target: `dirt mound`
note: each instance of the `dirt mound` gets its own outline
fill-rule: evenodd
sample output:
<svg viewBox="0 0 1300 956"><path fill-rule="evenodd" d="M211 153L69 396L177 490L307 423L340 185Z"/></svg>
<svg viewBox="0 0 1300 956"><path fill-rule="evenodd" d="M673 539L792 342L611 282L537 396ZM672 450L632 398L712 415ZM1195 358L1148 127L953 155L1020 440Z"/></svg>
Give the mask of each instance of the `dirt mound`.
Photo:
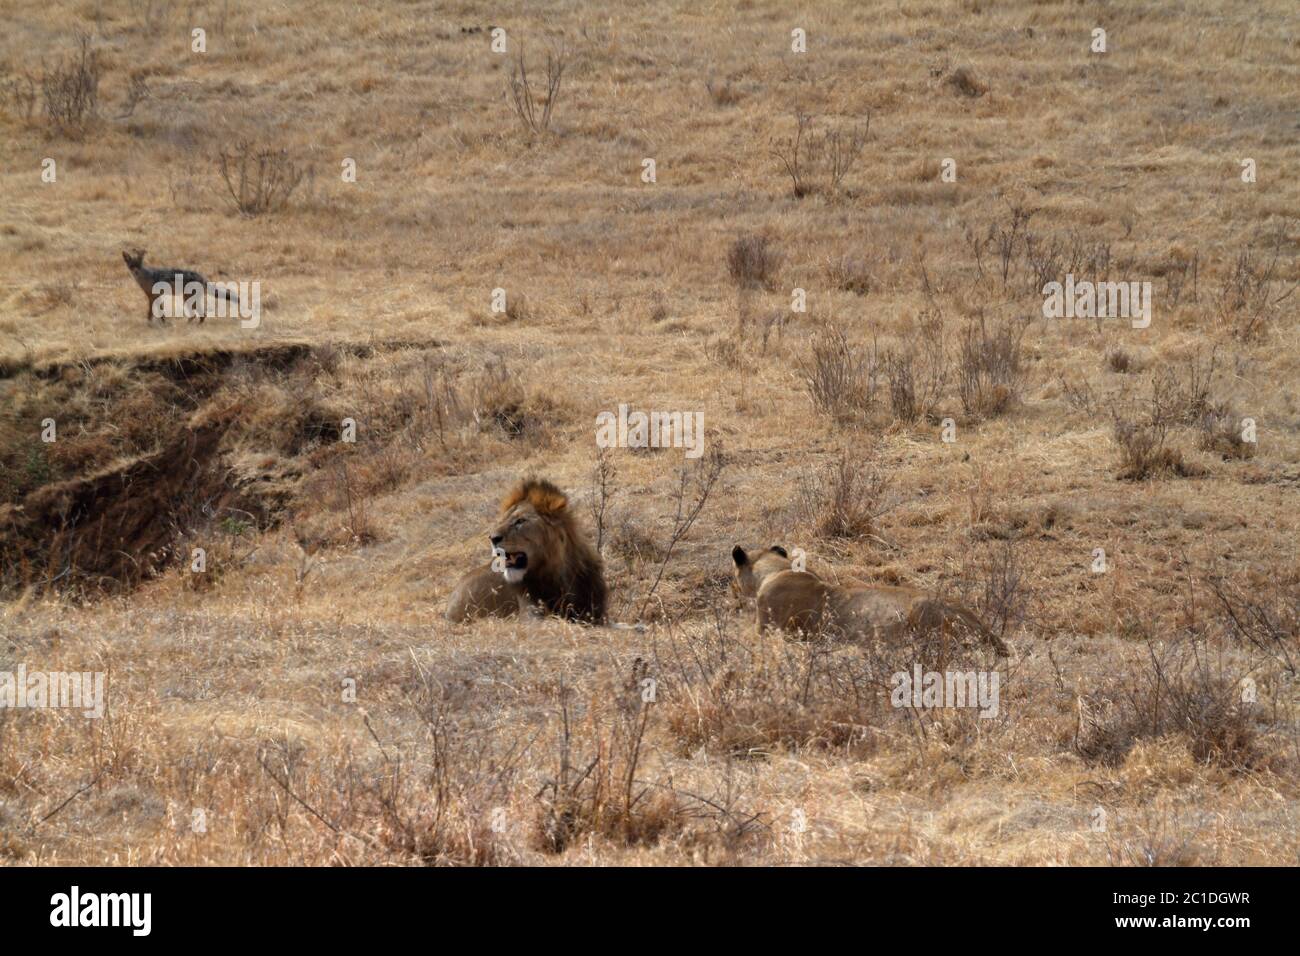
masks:
<svg viewBox="0 0 1300 956"><path fill-rule="evenodd" d="M198 519L234 507L265 521L269 513L257 498L232 487L229 470L222 464L217 449L233 418L229 414L193 428L183 428L159 451L109 471L44 486L27 495L21 504L0 506L0 565L6 569L7 585L51 585L74 582L98 590L128 589L151 576L175 557L173 550L179 532Z"/></svg>
<svg viewBox="0 0 1300 956"><path fill-rule="evenodd" d="M400 453L423 440L407 427L432 415L429 378L439 371L423 357L442 343L387 341L317 345L281 343L256 348L177 351L167 355L102 356L75 363L31 364L0 370L0 594L33 587L87 594L125 592L168 567L189 562L189 548L274 526L290 508L331 509L331 492L341 481L346 499L382 490L406 476ZM360 446L342 443L342 423L359 411L367 451L348 456ZM57 438L46 439L33 428L48 419L57 421Z"/></svg>

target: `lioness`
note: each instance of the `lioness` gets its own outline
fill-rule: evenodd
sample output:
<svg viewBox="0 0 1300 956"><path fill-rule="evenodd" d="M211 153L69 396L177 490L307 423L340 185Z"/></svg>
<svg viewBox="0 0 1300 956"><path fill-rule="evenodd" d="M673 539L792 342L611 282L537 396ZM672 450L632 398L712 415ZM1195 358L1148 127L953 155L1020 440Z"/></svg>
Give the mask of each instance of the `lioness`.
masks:
<svg viewBox="0 0 1300 956"><path fill-rule="evenodd" d="M826 583L811 572L791 570L792 563L785 549L777 545L755 556L738 545L733 548L734 573L733 590L742 599L755 598L759 631L773 628L790 633L830 636L853 640L874 636L890 639L911 631L940 630L960 636L973 635L992 646L1000 657L1009 654L1003 641L987 629L974 613L960 605L933 598L914 588L883 586L842 587Z"/></svg>
<svg viewBox="0 0 1300 956"><path fill-rule="evenodd" d="M449 599L446 617L456 623L483 617L509 617L517 614L550 613L573 620L605 624L607 592L600 557L582 535L567 507L567 498L552 482L530 477L517 485L503 501L500 523L489 535L495 560L461 578Z"/></svg>

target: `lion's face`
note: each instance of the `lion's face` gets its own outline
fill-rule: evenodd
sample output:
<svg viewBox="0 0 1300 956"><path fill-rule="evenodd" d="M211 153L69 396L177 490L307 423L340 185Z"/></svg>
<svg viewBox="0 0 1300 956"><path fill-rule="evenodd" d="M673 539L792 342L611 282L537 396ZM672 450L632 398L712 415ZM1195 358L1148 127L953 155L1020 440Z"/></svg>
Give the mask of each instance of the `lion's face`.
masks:
<svg viewBox="0 0 1300 956"><path fill-rule="evenodd" d="M738 603L755 597L764 578L777 571L788 570L792 566L786 551L782 546L774 546L765 551L755 554L748 553L737 544L732 553L734 568L731 592Z"/></svg>
<svg viewBox="0 0 1300 956"><path fill-rule="evenodd" d="M504 561L504 577L511 583L520 583L530 572L538 572L546 562L548 553L553 545L554 530L548 520L537 512L531 503L526 500L520 502L508 510L495 530L491 533L490 538L494 553Z"/></svg>

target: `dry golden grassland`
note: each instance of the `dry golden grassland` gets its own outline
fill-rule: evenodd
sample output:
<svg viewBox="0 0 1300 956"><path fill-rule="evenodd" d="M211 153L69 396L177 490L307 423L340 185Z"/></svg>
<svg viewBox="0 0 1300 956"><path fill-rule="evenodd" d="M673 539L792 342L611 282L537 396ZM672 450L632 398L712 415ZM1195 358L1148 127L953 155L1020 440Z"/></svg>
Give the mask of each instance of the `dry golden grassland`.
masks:
<svg viewBox="0 0 1300 956"><path fill-rule="evenodd" d="M107 714L0 707L0 862L102 864L1296 864L1300 858L1300 614L1300 349L1298 15L1292 0L1072 4L1026 0L894 3L544 3L522 11L489 3L26 0L5 5L0 66L0 670L106 672ZM969 602L1014 647L1010 659L913 640L844 645L761 636L728 592L733 544L804 548L811 569L836 581L912 585ZM603 551L617 628L545 620L447 625L441 614L458 575L485 560L498 500L527 473L553 479ZM261 283L262 322L150 323L120 251L143 246L148 264ZM677 449L596 449L595 416L622 403L643 410L703 412L708 444L697 461ZM1042 285L1065 277L1152 283L1152 321L1044 319ZM891 675L914 667L998 672L998 712L891 706ZM259 154L298 185L266 211L235 209L219 168ZM511 67L522 49L534 98L534 130L511 105ZM546 52L564 50L565 68L544 129Z"/></svg>

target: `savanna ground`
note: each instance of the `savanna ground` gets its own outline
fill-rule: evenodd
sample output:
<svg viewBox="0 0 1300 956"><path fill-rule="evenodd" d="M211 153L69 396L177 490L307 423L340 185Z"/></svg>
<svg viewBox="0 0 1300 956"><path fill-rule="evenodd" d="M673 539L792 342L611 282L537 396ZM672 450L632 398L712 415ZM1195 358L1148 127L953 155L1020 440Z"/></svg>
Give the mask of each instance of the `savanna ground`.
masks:
<svg viewBox="0 0 1300 956"><path fill-rule="evenodd" d="M510 12L489 3L48 2L8 4L0 40L0 588L0 670L107 671L108 715L96 721L62 711L0 710L0 859L12 863L548 863L1293 864L1300 858L1297 707L1300 410L1297 406L1297 23L1295 4L950 2L816 5L556 2ZM968 599L1015 647L1011 660L923 645L841 647L757 637L727 592L733 543L806 550L812 569L842 581L909 584ZM529 472L552 478L603 548L616 619L643 631L541 622L448 626L441 609L458 574L486 557L485 533L509 484ZM119 250L146 247L148 262L262 283L263 324L149 325ZM675 449L596 451L594 416L618 407L704 412L708 453L695 463ZM999 670L999 713L890 707L890 674L916 664ZM1042 284L1065 276L1152 282L1153 321L1042 319ZM262 151L295 188L241 213L218 169ZM511 65L522 46L536 102L534 130L511 105ZM568 56L548 126L542 127L546 51ZM507 30L507 54L491 52L491 27ZM192 28L206 28L206 53L191 52ZM793 28L807 30L807 53L791 52ZM812 118L794 155L797 113Z"/></svg>

